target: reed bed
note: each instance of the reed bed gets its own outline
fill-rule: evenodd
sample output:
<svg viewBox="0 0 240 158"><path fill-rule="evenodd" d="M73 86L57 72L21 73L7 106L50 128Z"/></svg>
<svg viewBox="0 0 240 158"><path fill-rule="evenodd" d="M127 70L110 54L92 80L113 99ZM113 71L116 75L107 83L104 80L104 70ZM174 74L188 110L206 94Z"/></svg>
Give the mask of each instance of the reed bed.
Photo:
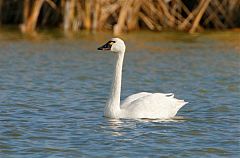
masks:
<svg viewBox="0 0 240 158"><path fill-rule="evenodd" d="M134 30L143 29L147 29L155 31L160 31L168 29L184 31L191 33L201 31L208 28L217 29L224 29L238 27L240 26L240 0L197 0L193 1L185 0L0 0L0 25L9 24L19 25L20 28L23 33L30 33L35 32L38 27L60 27L66 32L70 31L87 30L95 31L110 30L116 35Z"/></svg>

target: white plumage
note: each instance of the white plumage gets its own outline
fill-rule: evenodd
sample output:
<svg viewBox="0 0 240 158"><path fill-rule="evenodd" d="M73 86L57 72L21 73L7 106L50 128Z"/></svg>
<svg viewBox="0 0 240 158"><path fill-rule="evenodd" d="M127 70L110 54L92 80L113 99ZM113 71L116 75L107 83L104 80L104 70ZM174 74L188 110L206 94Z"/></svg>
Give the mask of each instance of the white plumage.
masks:
<svg viewBox="0 0 240 158"><path fill-rule="evenodd" d="M117 38L113 38L104 45L97 49L102 50L109 50L115 54L116 58L116 63L115 70L113 78L112 88L109 99L105 107L104 116L112 118L146 118L157 119L155 118L166 119L173 118L177 113L179 109L187 103L183 100L179 100L174 98L174 94L170 93L166 94L162 93L154 93L142 92L132 95L128 97L123 101L121 105L120 104L121 83L122 75L122 68L125 50L125 44L121 39Z"/></svg>

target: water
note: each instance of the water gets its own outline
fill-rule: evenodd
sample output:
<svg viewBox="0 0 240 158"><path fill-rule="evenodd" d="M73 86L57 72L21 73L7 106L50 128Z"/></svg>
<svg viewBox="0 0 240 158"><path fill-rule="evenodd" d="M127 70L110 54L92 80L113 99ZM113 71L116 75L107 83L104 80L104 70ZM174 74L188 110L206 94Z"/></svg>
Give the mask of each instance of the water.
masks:
<svg viewBox="0 0 240 158"><path fill-rule="evenodd" d="M240 156L239 133L240 70L239 35L234 32L228 32L215 34L210 32L202 35L191 35L175 33L135 33L125 36L128 49L125 59L123 73L122 98L134 93L142 91L174 93L177 98L184 99L190 103L180 110L176 119L170 120L149 120L109 119L103 117L103 108L109 92L113 68L113 54L99 52L95 49L107 40L111 35L105 34L90 35L86 33L79 34L72 37L64 37L60 34L54 34L49 37L43 33L42 37L35 38L25 37L17 33L1 32L0 43L0 157L32 157L141 157L236 157Z"/></svg>

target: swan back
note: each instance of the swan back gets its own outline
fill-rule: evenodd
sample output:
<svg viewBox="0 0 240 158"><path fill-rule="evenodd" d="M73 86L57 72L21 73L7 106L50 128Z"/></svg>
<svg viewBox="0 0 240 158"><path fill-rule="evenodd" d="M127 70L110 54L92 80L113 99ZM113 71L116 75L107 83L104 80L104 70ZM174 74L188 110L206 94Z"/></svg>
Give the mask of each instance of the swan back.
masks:
<svg viewBox="0 0 240 158"><path fill-rule="evenodd" d="M165 94L163 93L152 93L142 92L130 96L126 98L126 99L121 106L122 112L120 117L129 118L154 118L152 119L158 118L165 119L174 117L177 113L179 109L187 103L183 100L176 99L172 93Z"/></svg>

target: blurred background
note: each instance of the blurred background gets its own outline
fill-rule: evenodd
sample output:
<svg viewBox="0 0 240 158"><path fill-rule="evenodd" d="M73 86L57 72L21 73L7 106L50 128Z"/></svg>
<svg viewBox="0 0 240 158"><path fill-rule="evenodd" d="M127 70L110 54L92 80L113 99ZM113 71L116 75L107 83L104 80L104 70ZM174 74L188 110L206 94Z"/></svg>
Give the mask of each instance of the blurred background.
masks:
<svg viewBox="0 0 240 158"><path fill-rule="evenodd" d="M202 31L205 29L223 29L236 28L240 26L240 0L197 0L193 1L185 0L0 0L0 27L5 25L18 26L23 33L31 33L39 29L60 28L65 31L74 31L85 30L98 31L111 30L116 35L135 30L146 29L155 31L170 30L184 31L192 33Z"/></svg>

